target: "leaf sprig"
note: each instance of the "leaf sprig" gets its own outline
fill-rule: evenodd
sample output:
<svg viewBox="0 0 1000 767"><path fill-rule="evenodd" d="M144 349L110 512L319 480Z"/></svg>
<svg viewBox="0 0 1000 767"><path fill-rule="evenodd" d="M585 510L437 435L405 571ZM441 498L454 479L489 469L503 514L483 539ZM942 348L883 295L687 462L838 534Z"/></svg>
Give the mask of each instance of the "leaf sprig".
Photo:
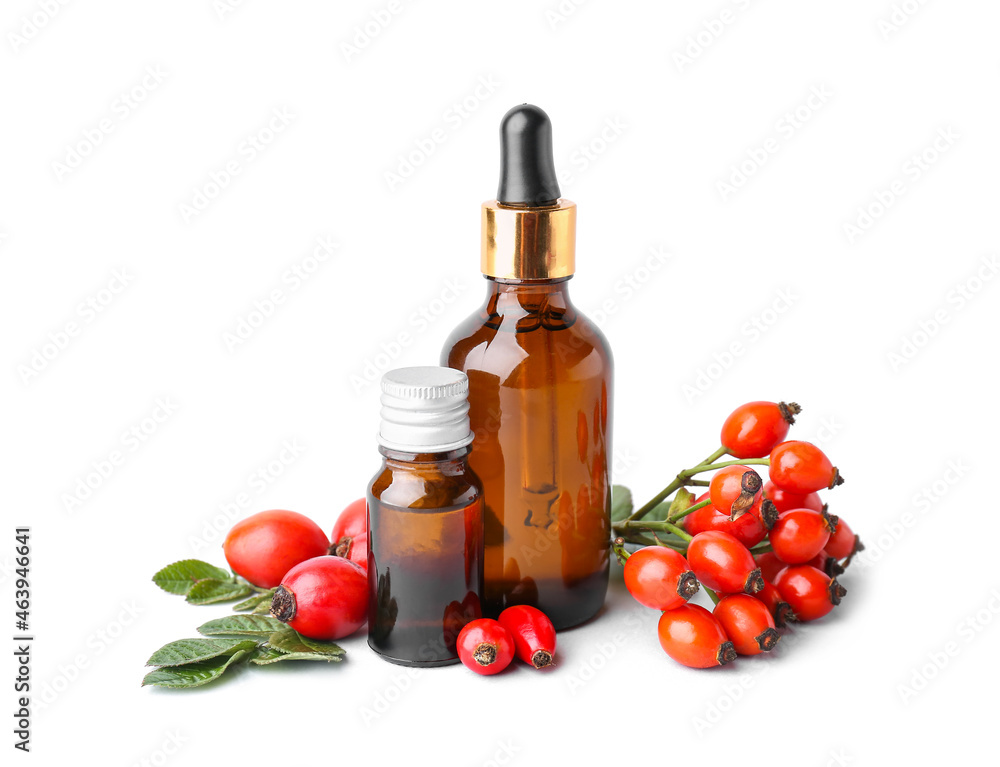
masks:
<svg viewBox="0 0 1000 767"><path fill-rule="evenodd" d="M307 638L268 614L274 590L256 587L240 577L200 560L190 559L174 562L153 575L153 582L169 593L185 596L188 603L200 605L242 600L232 608L243 613L210 620L197 629L202 637L177 640L169 643L153 653L145 665L157 667L145 675L142 684L177 689L195 688L217 680L229 669L247 664L261 666L294 660L340 662L346 653L338 644Z"/></svg>

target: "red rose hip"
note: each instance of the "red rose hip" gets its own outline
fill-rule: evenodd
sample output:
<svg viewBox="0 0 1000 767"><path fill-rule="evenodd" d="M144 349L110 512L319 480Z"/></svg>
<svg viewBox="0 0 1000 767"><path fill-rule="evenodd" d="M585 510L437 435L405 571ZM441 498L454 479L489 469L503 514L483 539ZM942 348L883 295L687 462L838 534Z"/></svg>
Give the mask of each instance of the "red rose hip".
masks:
<svg viewBox="0 0 1000 767"><path fill-rule="evenodd" d="M629 592L636 600L645 606L661 610L670 610L683 604L698 591L699 585L694 573L690 569L684 556L678 552L663 546L649 546L638 550L629 556L624 565L624 581Z"/></svg>
<svg viewBox="0 0 1000 767"><path fill-rule="evenodd" d="M366 573L356 564L342 557L324 555L299 563L287 573L276 590L272 599L271 614L303 635L317 640L332 641L352 634L366 623L368 602L368 581Z"/></svg>
<svg viewBox="0 0 1000 767"><path fill-rule="evenodd" d="M686 604L675 609L662 613L658 623L658 635L661 646L668 655L677 662L692 668L707 668L728 663L736 659L736 652L732 643L726 635L721 625L711 612L699 605Z"/></svg>
<svg viewBox="0 0 1000 767"><path fill-rule="evenodd" d="M794 565L786 568L779 573L774 584L782 599L789 604L799 621L810 621L823 617L839 604L846 591L837 581L818 569L807 565Z"/></svg>
<svg viewBox="0 0 1000 767"><path fill-rule="evenodd" d="M511 662L515 654L514 640L509 631L496 620L485 618L472 621L464 626L458 637L457 647L460 660L469 669L480 675L492 675L503 671Z"/></svg>
<svg viewBox="0 0 1000 767"><path fill-rule="evenodd" d="M730 534L719 531L708 531L695 536L688 545L687 560L700 582L709 588L724 594L745 592L751 595L763 587L763 579L750 551L737 539Z"/></svg>
<svg viewBox="0 0 1000 767"><path fill-rule="evenodd" d="M514 642L516 657L538 669L553 664L556 642L556 632L551 621L540 609L527 605L514 605L503 610L498 618L498 622L509 632Z"/></svg>
<svg viewBox="0 0 1000 767"><path fill-rule="evenodd" d="M795 403L756 401L739 406L724 422L721 433L721 442L731 455L739 459L760 458L768 455L775 445L783 441L787 435L790 425L794 424L794 416L801 412L799 405Z"/></svg>
<svg viewBox="0 0 1000 767"><path fill-rule="evenodd" d="M270 510L255 514L237 523L229 532L223 544L224 554L231 568L238 574L254 585L263 588L272 588L278 585L289 570L301 562L327 553L329 542L323 530L309 518L296 512L284 510Z"/></svg>
<svg viewBox="0 0 1000 767"><path fill-rule="evenodd" d="M800 564L808 562L823 551L836 525L837 518L829 515L826 511L816 512L810 509L795 509L780 513L776 523L768 535L773 552L780 560L789 564Z"/></svg>
<svg viewBox="0 0 1000 767"><path fill-rule="evenodd" d="M769 473L771 481L780 488L799 494L806 494L827 488L831 489L844 481L827 456L817 447L811 443L799 441L788 441L780 444L771 451Z"/></svg>
<svg viewBox="0 0 1000 767"><path fill-rule="evenodd" d="M775 622L767 606L755 597L744 594L734 594L722 598L714 609L713 614L722 626L727 636L732 642L737 653L741 655L755 655L772 650L780 638L775 626Z"/></svg>

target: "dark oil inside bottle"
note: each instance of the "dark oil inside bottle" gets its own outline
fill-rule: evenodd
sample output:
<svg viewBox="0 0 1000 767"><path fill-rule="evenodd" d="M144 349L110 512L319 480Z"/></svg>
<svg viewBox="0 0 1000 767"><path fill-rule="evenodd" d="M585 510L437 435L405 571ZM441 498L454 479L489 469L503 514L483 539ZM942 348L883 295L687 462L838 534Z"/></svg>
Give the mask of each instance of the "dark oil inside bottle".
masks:
<svg viewBox="0 0 1000 767"><path fill-rule="evenodd" d="M607 343L600 331L571 304L565 281L514 283L490 280L485 306L453 331L442 356L442 363L466 373L469 379L470 421L475 438L470 464L485 488L485 556L484 613L492 618L509 605L528 604L541 608L559 629L579 624L596 614L604 603L609 573L611 412L612 359Z"/></svg>
<svg viewBox="0 0 1000 767"><path fill-rule="evenodd" d="M483 503L477 481L464 461L465 448L461 461L414 463L395 460L389 452L385 466L373 482L369 495L369 646L387 660L403 665L426 666L444 665L457 662L456 639L463 626L481 616L482 557L483 545L482 525Z"/></svg>

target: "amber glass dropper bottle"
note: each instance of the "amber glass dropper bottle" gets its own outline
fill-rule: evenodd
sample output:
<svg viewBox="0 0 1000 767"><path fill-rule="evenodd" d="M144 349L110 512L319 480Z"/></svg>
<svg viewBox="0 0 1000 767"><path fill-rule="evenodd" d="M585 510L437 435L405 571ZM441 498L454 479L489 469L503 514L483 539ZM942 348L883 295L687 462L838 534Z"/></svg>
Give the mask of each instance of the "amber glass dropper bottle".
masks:
<svg viewBox="0 0 1000 767"><path fill-rule="evenodd" d="M598 612L606 596L609 562L611 429L612 425L612 355L603 334L571 303L567 285L575 270L575 203L561 198L553 162L551 122L543 110L525 103L508 111L501 124L501 173L497 198L482 204L481 270L488 282L484 306L456 328L446 342L441 363L465 372L469 380L470 419L475 441L469 463L483 483L486 504L483 611L493 617L510 604L529 604L541 608L559 629L581 623Z"/></svg>

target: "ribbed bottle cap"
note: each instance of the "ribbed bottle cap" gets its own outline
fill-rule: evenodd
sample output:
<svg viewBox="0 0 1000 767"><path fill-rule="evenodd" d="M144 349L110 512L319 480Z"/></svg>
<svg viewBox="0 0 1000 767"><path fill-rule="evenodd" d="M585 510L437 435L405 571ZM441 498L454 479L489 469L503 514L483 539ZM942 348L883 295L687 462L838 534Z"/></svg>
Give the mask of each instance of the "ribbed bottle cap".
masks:
<svg viewBox="0 0 1000 767"><path fill-rule="evenodd" d="M445 367L425 366L395 369L384 374L381 383L381 422L378 438L379 444L386 448L408 452L444 452L468 445L473 439L468 414L468 379L464 373Z"/></svg>

